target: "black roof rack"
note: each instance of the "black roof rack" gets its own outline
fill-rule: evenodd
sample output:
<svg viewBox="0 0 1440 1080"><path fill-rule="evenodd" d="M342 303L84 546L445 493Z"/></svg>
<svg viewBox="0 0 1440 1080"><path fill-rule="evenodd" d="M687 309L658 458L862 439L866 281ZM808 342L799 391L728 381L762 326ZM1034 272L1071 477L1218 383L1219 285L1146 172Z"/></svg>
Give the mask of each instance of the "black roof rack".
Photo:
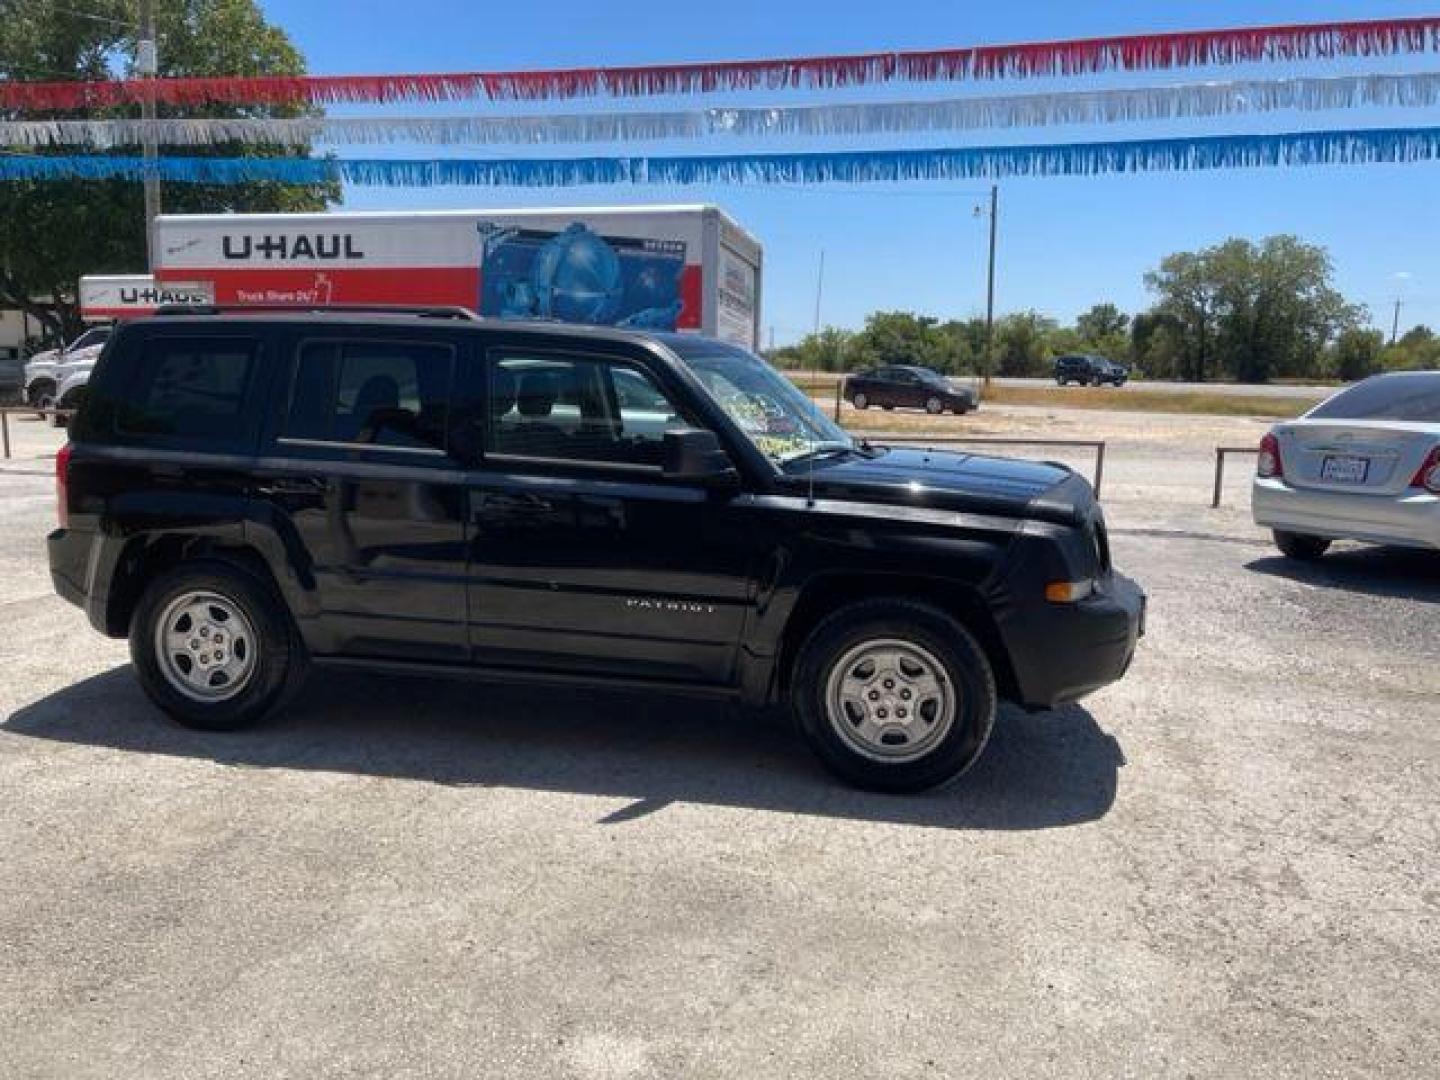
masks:
<svg viewBox="0 0 1440 1080"><path fill-rule="evenodd" d="M209 315L261 313L306 314L384 314L410 315L423 318L479 321L479 317L473 310L460 306L356 305L343 304L317 305L253 304L239 305L191 304L166 304L156 308L155 315Z"/></svg>

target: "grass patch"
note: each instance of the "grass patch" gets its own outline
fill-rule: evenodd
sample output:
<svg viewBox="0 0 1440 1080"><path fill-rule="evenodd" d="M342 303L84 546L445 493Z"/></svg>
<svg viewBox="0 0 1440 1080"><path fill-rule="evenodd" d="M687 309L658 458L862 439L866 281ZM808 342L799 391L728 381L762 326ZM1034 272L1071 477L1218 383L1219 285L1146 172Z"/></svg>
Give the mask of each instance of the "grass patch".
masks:
<svg viewBox="0 0 1440 1080"><path fill-rule="evenodd" d="M1155 388L1152 383L1143 390L1119 391L1112 388L1068 387L1014 387L994 385L985 394L984 403L1004 405L1152 413L1168 413L1272 419L1292 419L1315 407L1324 397L1280 397L1261 394L1225 393L1200 390L1170 390ZM833 399L840 378L834 375L796 374L787 376L811 397Z"/></svg>
<svg viewBox="0 0 1440 1080"><path fill-rule="evenodd" d="M1120 392L1107 388L1022 388L993 386L984 399L994 404L1155 413L1170 413L1284 419L1297 417L1317 405L1323 398L1298 398L1177 390L1152 390Z"/></svg>

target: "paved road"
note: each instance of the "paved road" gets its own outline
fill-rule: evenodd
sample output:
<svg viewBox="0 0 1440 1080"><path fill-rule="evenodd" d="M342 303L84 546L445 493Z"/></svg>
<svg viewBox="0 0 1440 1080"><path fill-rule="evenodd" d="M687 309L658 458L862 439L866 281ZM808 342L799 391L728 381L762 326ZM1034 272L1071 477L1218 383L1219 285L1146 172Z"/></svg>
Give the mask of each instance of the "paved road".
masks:
<svg viewBox="0 0 1440 1080"><path fill-rule="evenodd" d="M48 589L40 541L53 516L49 462L29 455L0 472L0 1077L36 1078L553 1077L598 1080L707 1077L1418 1077L1440 1059L1440 805L1440 638L1440 567L1431 559L1350 548L1312 568L1283 563L1246 520L1242 504L1206 511L1210 419L1186 441L1116 441L1108 503L1117 559L1151 591L1150 634L1128 680L1077 707L1038 717L1007 710L986 757L959 789L923 798L881 798L838 788L780 728L684 701L399 680L334 678L313 683L292 713L261 732L220 736L181 731L162 720L134 687L123 644L102 640ZM36 424L21 435L28 454L54 448Z"/></svg>

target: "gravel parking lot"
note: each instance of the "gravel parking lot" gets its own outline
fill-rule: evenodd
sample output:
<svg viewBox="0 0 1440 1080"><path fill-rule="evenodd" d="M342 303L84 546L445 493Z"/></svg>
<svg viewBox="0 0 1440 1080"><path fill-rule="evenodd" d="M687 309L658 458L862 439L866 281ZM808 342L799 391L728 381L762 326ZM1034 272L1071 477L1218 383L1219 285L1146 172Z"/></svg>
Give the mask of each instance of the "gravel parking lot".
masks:
<svg viewBox="0 0 1440 1080"><path fill-rule="evenodd" d="M785 732L767 721L695 702L345 676L314 681L292 713L263 731L221 737L178 730L148 705L129 675L125 644L104 640L50 591L42 541L54 518L50 459L62 436L33 420L14 423L17 457L0 468L0 1077L794 1077L1422 1076L1440 1059L1440 558L1347 546L1314 568L1286 564L1248 521L1244 475L1236 475L1221 511L1208 510L1213 446L1253 444L1265 427L1252 421L1015 409L978 414L967 431L1112 438L1105 498L1117 561L1151 592L1150 632L1129 678L1082 704L1048 716L1005 712L988 754L958 789L917 799L872 796L838 787Z"/></svg>

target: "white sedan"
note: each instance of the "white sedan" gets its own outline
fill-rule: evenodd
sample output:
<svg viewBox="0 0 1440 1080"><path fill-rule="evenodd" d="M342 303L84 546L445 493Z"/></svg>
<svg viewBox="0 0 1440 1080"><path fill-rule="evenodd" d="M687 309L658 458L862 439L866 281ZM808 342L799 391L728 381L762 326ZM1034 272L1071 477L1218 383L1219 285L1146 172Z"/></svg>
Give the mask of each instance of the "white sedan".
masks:
<svg viewBox="0 0 1440 1080"><path fill-rule="evenodd" d="M1253 488L1253 515L1257 524L1272 529L1276 544L1287 557L1318 559L1336 538L1440 550L1440 371L1396 373L1373 377L1345 389L1295 421L1279 424L1262 440Z"/></svg>

